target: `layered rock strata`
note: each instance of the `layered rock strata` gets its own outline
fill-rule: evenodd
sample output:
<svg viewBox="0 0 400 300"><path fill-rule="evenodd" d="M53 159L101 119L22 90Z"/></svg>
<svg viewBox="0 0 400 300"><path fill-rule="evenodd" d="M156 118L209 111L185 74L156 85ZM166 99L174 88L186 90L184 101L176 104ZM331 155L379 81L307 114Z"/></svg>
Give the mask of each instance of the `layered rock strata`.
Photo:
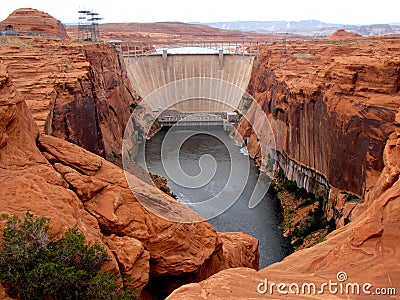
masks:
<svg viewBox="0 0 400 300"><path fill-rule="evenodd" d="M4 37L0 49L3 64L8 66L8 71L14 83L15 88L24 97L41 132L61 138L85 148L112 161L117 161L121 154L123 132L129 119L131 106L136 101L137 97L127 77L123 61L113 46L104 44L81 44L72 42L68 40L56 40L39 38L9 37Z"/></svg>

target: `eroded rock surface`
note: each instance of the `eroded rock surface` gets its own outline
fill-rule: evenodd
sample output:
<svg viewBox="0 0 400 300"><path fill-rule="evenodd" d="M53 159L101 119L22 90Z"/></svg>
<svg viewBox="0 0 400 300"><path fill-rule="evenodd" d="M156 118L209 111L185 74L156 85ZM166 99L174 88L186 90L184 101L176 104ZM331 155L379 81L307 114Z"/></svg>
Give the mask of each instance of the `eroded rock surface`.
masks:
<svg viewBox="0 0 400 300"><path fill-rule="evenodd" d="M119 237L113 234L109 237L106 237L106 243L112 253L116 258L118 262L121 274L126 280L127 285L133 288L143 289L149 280L150 260L150 254L139 240L126 236Z"/></svg>
<svg viewBox="0 0 400 300"><path fill-rule="evenodd" d="M400 60L396 53L400 53L400 47L396 38L361 38L342 41L315 40L306 42L290 41L269 45L262 47L254 65L252 77L248 89L267 116L274 134L280 163L288 178L297 182L298 186L326 197L329 189L329 201L325 208L325 213L328 219L336 216L338 228L362 213L366 206L351 203L346 200L347 193L354 194L361 198L368 198L368 194L373 188L384 166L383 153L386 141L395 128L395 116L400 103ZM239 131L249 138L248 151L262 166L260 149L257 138L246 121L239 125Z"/></svg>
<svg viewBox="0 0 400 300"><path fill-rule="evenodd" d="M400 48L396 39L370 39L366 40L351 40L336 43L320 41L276 43L262 48L255 64L248 90L265 112L271 124L275 136L277 149L299 164L322 173L333 187L363 196L373 185L383 167L382 153L389 134L393 132L395 115L400 103L400 87L399 80L400 60L395 53L400 53ZM248 144L249 152L259 159L257 139L253 136ZM248 124L243 123L239 130L248 135Z"/></svg>
<svg viewBox="0 0 400 300"><path fill-rule="evenodd" d="M82 147L111 161L120 161L123 134L131 113L131 105L136 101L137 97L127 78L124 62L112 45L102 44L82 44L68 40L50 39L27 37L2 37L0 51L3 64L8 66L8 72L13 81L16 90L21 93L29 107L40 132L59 137Z"/></svg>
<svg viewBox="0 0 400 300"><path fill-rule="evenodd" d="M225 264L222 269L242 267L246 267L258 270L259 261L258 244L258 240L255 238L248 235L243 232L220 232L219 235L223 242L223 246L224 260Z"/></svg>

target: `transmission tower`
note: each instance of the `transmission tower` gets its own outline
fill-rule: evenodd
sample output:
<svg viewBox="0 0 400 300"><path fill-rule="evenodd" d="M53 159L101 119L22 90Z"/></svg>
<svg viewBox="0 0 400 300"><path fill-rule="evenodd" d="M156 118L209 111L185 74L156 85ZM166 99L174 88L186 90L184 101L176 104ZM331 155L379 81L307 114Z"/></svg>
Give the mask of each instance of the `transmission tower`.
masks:
<svg viewBox="0 0 400 300"><path fill-rule="evenodd" d="M282 44L281 57L280 62L280 66L285 65L288 63L288 55L287 50L286 39L284 38L283 37Z"/></svg>
<svg viewBox="0 0 400 300"><path fill-rule="evenodd" d="M94 42L99 41L99 26L98 21L104 19L99 17L99 13L87 10L79 10L78 13L79 13L78 34L78 40L81 41L90 41Z"/></svg>

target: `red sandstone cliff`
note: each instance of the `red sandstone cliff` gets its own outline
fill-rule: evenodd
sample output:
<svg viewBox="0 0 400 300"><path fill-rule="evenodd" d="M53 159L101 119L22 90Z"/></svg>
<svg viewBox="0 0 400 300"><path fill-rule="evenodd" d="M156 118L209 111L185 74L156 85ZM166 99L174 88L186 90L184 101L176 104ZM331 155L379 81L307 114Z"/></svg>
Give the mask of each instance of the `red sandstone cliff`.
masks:
<svg viewBox="0 0 400 300"><path fill-rule="evenodd" d="M26 35L38 35L50 37L67 38L69 37L65 28L61 22L50 15L44 12L35 9L29 8L20 8L11 13L5 20L1 22L1 26L0 31L12 31Z"/></svg>
<svg viewBox="0 0 400 300"><path fill-rule="evenodd" d="M254 66L249 91L264 110L273 128L278 149L283 155L281 159L286 166L287 174L301 186L307 183L309 187L315 184L316 178L307 178L308 171L315 171L326 178L330 186L337 190L344 190L362 196L366 195L371 189L383 168L382 154L388 135L395 130L394 120L396 111L400 104L400 61L399 57L400 49L398 39L369 39L367 40L350 40L345 43L320 41L276 43L262 48ZM248 123L243 122L238 129L250 138L249 151L252 156L258 158L257 138L250 133ZM337 201L341 203L333 203L339 210L343 209L343 195L339 194Z"/></svg>
<svg viewBox="0 0 400 300"><path fill-rule="evenodd" d="M124 130L130 115L130 106L135 100L135 92L131 86L126 74L124 63L112 46L103 44L81 44L72 42L68 40L60 40L18 37L18 38L7 37L3 39L0 54L2 58L1 64L6 65L15 87L25 99L41 132L62 138L110 160L118 159L121 153L121 143Z"/></svg>

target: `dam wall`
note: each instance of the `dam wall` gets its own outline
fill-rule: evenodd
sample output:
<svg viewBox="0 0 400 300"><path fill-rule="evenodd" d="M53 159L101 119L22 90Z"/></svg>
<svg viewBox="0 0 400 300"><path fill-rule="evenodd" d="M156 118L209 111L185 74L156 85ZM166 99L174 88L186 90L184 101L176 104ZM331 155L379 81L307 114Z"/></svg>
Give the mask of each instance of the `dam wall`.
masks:
<svg viewBox="0 0 400 300"><path fill-rule="evenodd" d="M249 55L238 55L220 53L214 54L157 54L138 56L124 56L129 78L133 86L137 87L138 94L143 98L153 111L161 111L168 108L178 110L182 112L208 112L231 111L238 107L240 101L249 83L254 57Z"/></svg>

